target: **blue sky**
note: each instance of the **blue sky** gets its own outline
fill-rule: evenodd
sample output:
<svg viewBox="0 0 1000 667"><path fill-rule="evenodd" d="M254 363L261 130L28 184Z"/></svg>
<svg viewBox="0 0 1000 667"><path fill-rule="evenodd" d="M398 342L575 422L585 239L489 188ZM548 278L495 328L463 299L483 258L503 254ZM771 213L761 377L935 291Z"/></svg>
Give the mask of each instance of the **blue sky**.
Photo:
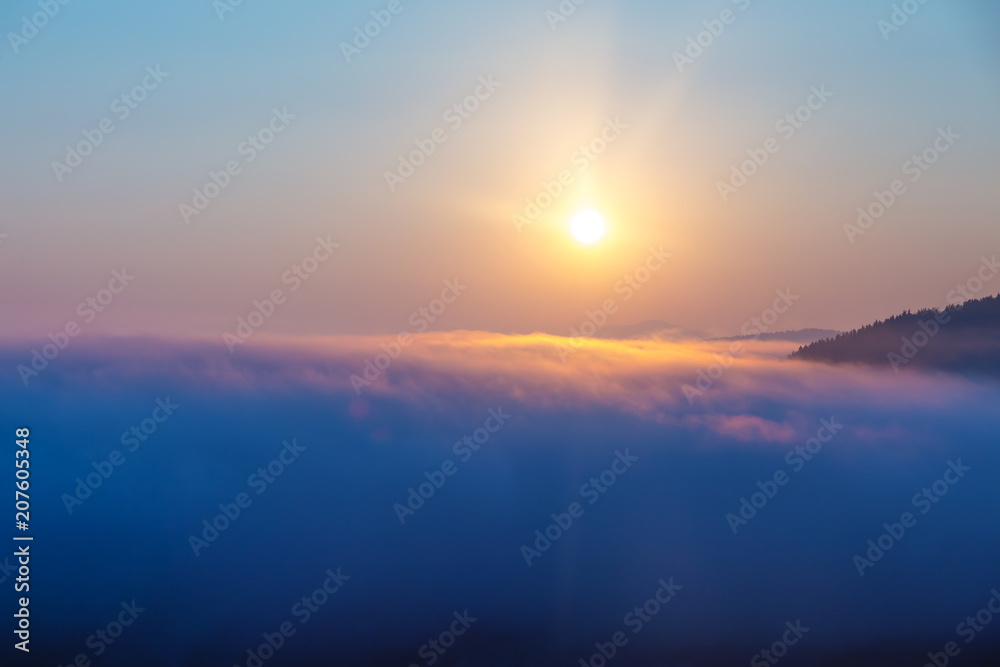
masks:
<svg viewBox="0 0 1000 667"><path fill-rule="evenodd" d="M15 54L8 40L0 58L4 151L3 280L27 286L6 296L19 316L7 335L24 337L61 324L112 268L127 263L143 276L125 302L96 326L109 333L213 334L219 331L309 249L317 234L334 233L345 251L273 328L288 334L388 332L450 276L474 282L478 295L439 328L562 332L655 243L675 251L674 274L649 288L617 324L656 319L723 333L734 330L776 288L794 287L809 297L787 325L847 328L901 309L935 305L990 252L997 200L992 180L998 145L997 9L986 2L929 2L885 41L876 22L891 18L892 2L732 3L586 3L553 31L546 17L556 2L424 3L409 1L363 52L347 63L340 46L385 3L246 2L220 18L210 1L126 5L108 2L70 2ZM950 125L964 138L864 239L849 245L843 227L899 174L901 164ZM631 128L531 229L518 235L510 219L612 117L621 117ZM716 184L771 134L776 120L804 103L813 85L826 85L835 95L729 203L720 202ZM290 126L205 212L186 225L177 208L233 157L243 139L265 126L275 107L296 115ZM442 122L442 114L491 73L502 85L396 193L387 189L384 173ZM159 66L170 75L61 183L51 165L110 113L111 102L140 83L148 66ZM563 232L575 206L599 208L613 229L608 244L584 253ZM736 18L693 64L679 73L672 55L728 8ZM14 1L0 10L2 29L15 32L37 5Z"/></svg>

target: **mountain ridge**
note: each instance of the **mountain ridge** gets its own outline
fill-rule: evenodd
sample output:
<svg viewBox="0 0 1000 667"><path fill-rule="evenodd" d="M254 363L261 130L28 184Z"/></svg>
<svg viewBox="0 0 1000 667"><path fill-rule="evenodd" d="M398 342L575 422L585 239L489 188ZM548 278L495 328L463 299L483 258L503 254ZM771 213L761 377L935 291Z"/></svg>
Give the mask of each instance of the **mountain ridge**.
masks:
<svg viewBox="0 0 1000 667"><path fill-rule="evenodd" d="M834 364L860 364L877 367L890 367L896 372L910 368L1000 377L1000 294L950 305L943 309L926 308L913 312L909 310L865 326L802 346L790 355L790 359Z"/></svg>

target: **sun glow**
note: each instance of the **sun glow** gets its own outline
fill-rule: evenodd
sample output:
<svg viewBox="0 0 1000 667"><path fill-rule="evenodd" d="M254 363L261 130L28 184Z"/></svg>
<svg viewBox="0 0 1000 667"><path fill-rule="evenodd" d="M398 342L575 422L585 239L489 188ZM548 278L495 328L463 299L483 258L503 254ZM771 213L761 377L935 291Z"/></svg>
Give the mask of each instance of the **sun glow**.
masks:
<svg viewBox="0 0 1000 667"><path fill-rule="evenodd" d="M603 238L606 232L607 227L606 222L601 214L592 210L585 210L577 213L572 220L570 228L574 238L581 243L589 245L597 242Z"/></svg>

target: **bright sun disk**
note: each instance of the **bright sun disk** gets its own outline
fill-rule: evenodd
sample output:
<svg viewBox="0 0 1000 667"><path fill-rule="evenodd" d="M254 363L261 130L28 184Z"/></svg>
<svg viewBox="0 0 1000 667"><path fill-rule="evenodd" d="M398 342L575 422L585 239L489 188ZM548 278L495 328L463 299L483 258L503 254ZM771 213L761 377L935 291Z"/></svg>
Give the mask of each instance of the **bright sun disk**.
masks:
<svg viewBox="0 0 1000 667"><path fill-rule="evenodd" d="M571 223L571 232L575 239L584 244L592 244L597 242L605 235L606 229L606 223L603 217L595 211L589 210L577 212Z"/></svg>

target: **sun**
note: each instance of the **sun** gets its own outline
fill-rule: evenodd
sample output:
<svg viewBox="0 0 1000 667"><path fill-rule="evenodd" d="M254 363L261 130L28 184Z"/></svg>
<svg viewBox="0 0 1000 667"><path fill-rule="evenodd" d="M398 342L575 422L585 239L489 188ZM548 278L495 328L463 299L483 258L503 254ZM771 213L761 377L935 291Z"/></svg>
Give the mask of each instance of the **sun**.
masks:
<svg viewBox="0 0 1000 667"><path fill-rule="evenodd" d="M604 237L607 227L606 221L600 213L592 210L584 210L577 213L573 218L570 226L573 237L581 243L589 245L593 244L599 241Z"/></svg>

